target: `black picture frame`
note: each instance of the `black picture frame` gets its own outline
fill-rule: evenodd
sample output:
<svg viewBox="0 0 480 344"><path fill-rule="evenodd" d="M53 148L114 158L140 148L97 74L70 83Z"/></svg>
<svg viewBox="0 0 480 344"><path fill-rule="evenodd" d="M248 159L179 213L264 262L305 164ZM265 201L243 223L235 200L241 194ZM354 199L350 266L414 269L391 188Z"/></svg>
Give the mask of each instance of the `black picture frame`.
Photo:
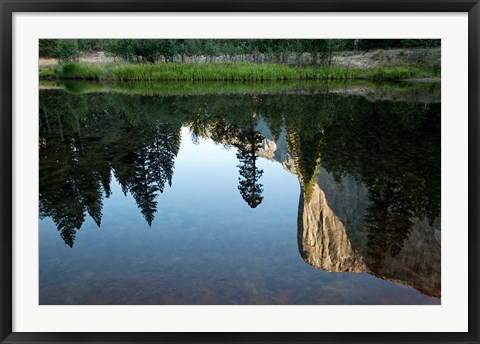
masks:
<svg viewBox="0 0 480 344"><path fill-rule="evenodd" d="M479 138L480 134L478 98L480 94L479 83L480 78L479 65L479 25L480 5L478 0L395 0L391 1L379 0L243 0L222 1L218 0L144 0L138 1L116 0L104 0L100 1L86 0L67 1L63 0L0 0L1 21L0 58L0 101L1 105L0 126L0 274L0 343L186 343L209 342L264 343L303 343L307 342L332 343L384 342L407 343L479 343L479 252L480 244L478 232L479 224ZM14 12L184 12L196 12L419 12L468 12L468 157L469 161L468 184L468 256L469 260L468 271L468 332L450 333L387 333L381 332L359 333L224 333L85 333L30 333L12 332L12 174L12 17Z"/></svg>

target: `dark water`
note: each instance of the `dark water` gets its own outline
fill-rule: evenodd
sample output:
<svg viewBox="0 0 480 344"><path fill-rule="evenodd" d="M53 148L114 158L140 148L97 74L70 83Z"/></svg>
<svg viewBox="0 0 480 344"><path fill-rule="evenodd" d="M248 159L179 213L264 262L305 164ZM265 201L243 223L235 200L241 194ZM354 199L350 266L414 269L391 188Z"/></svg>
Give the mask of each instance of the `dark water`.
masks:
<svg viewBox="0 0 480 344"><path fill-rule="evenodd" d="M249 93L248 86L201 93L202 84L181 90L147 92L143 87L129 86L128 90L92 88L89 93L78 84L75 94L56 89L41 90L39 115L40 193L39 241L40 245L40 304L440 304L440 102L430 91L409 93L401 89L386 92L382 87L366 93L363 87L271 89L262 93L257 84Z"/></svg>

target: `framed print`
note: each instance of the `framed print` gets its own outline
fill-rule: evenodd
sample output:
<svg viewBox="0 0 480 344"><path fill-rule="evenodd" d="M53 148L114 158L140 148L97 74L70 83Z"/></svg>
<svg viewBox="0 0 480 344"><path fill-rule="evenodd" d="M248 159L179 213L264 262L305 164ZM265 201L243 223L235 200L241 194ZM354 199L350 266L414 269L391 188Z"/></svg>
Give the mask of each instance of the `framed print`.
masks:
<svg viewBox="0 0 480 344"><path fill-rule="evenodd" d="M74 342L138 343L197 342L439 342L478 343L478 178L478 97L479 1L454 2L326 1L299 2L271 1L190 2L64 1L1 1L1 207L1 343Z"/></svg>

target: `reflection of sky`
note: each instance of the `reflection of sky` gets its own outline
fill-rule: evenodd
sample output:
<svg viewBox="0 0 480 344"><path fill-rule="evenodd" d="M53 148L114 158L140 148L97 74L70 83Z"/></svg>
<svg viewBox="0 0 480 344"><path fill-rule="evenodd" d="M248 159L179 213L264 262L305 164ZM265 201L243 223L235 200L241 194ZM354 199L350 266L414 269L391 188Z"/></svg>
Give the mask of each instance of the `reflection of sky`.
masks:
<svg viewBox="0 0 480 344"><path fill-rule="evenodd" d="M300 187L296 176L285 171L280 163L259 158L257 166L265 172L259 181L264 187L262 204L252 210L242 198L237 188L239 175L235 148L227 149L210 141L201 140L197 146L191 140L188 130L182 128L182 139L171 187L158 197L157 213L150 229L130 194L124 196L118 184L112 176L112 195L104 201L102 224L99 229L89 217L77 235L73 249L64 244L52 220L40 220L40 303L45 304L310 304L435 303L439 301L424 296L414 289L381 280L367 274L329 273L314 269L303 261L298 251L297 236L297 216Z"/></svg>

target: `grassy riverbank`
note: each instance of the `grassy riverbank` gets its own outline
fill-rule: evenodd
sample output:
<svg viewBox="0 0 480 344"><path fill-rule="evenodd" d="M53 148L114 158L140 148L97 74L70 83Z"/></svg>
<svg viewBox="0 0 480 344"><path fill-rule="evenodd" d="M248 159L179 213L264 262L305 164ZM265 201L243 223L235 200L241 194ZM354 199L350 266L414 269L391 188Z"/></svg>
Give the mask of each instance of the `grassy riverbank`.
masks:
<svg viewBox="0 0 480 344"><path fill-rule="evenodd" d="M251 81L274 80L348 80L357 79L380 80L396 80L420 78L440 78L440 68L409 66L373 68L364 69L356 68L323 66L315 67L295 67L278 64L223 63L157 63L153 64L143 63L84 64L70 62L62 65L40 67L40 80L88 80L111 81L142 81L169 80L184 81L191 80L204 81L208 80L225 81Z"/></svg>

